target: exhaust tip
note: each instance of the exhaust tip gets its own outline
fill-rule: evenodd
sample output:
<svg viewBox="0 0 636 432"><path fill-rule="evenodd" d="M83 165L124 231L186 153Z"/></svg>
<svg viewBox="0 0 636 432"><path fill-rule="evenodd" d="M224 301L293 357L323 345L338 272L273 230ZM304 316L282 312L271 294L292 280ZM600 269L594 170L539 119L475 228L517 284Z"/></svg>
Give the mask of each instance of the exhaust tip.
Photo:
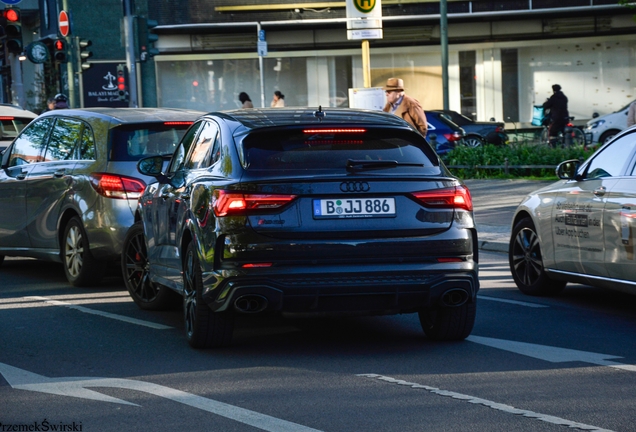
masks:
<svg viewBox="0 0 636 432"><path fill-rule="evenodd" d="M467 302L469 298L469 294L465 289L459 288L453 288L443 293L441 298L441 302L444 306L451 307L456 307L461 306Z"/></svg>
<svg viewBox="0 0 636 432"><path fill-rule="evenodd" d="M245 295L237 298L234 302L234 307L238 312L250 314L261 312L266 309L268 305L268 301L265 297L258 295Z"/></svg>

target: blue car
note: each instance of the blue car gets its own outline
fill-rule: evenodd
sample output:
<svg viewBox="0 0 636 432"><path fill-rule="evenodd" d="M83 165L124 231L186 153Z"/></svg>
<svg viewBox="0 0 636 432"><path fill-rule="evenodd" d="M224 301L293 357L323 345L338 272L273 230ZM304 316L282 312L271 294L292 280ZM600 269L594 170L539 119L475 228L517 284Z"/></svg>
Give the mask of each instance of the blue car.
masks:
<svg viewBox="0 0 636 432"><path fill-rule="evenodd" d="M459 126L436 111L425 111L428 124L428 128L426 138L440 156L449 152L459 145L464 145L464 141L465 131Z"/></svg>

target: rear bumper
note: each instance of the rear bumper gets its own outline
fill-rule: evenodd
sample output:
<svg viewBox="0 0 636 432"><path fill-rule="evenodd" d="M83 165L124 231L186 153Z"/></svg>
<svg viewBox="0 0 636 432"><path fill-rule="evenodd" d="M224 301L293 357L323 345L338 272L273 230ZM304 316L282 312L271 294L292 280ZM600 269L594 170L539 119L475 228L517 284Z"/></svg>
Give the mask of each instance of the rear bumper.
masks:
<svg viewBox="0 0 636 432"><path fill-rule="evenodd" d="M266 311L306 314L354 313L367 314L391 314L415 312L422 309L443 306L451 307L475 300L479 286L477 270L473 268L449 271L387 272L356 272L273 275L269 276L228 278L213 288L205 290L203 298L213 311L233 310L245 313L254 313Z"/></svg>

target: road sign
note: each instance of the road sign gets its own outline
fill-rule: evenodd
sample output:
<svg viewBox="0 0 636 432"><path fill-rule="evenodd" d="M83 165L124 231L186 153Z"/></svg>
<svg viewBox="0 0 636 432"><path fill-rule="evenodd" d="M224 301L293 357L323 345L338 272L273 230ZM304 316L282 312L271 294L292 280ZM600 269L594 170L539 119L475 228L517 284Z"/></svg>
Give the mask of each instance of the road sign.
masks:
<svg viewBox="0 0 636 432"><path fill-rule="evenodd" d="M268 52L267 43L268 42L259 40L258 42L257 40L257 51L259 56L267 56Z"/></svg>
<svg viewBox="0 0 636 432"><path fill-rule="evenodd" d="M62 10L59 15L58 23L60 34L65 37L69 35L70 31L70 21L68 15L66 11Z"/></svg>
<svg viewBox="0 0 636 432"><path fill-rule="evenodd" d="M14 5L19 3L22 1L20 0L0 0L2 3L10 5Z"/></svg>

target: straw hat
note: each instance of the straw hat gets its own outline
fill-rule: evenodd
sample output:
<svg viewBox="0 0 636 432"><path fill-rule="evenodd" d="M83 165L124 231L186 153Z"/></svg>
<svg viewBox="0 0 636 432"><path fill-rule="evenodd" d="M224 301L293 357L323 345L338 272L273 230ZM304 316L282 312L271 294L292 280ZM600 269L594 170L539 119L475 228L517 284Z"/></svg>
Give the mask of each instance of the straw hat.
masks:
<svg viewBox="0 0 636 432"><path fill-rule="evenodd" d="M387 81L386 85L384 88L385 91L389 91L393 90L404 91L404 87L403 80L398 78L389 78Z"/></svg>

